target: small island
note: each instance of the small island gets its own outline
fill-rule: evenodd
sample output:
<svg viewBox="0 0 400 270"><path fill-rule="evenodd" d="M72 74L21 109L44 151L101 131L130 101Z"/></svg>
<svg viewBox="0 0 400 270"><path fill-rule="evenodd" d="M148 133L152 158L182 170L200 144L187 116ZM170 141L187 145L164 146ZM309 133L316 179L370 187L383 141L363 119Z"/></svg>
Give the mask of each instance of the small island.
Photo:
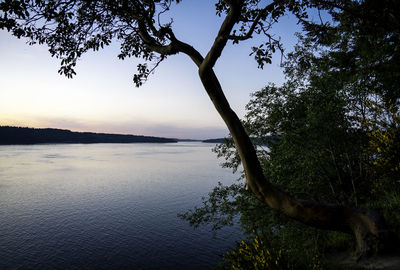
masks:
<svg viewBox="0 0 400 270"><path fill-rule="evenodd" d="M227 140L229 139L223 138L216 138L214 139L208 139L201 141L204 143L222 143L226 141Z"/></svg>
<svg viewBox="0 0 400 270"><path fill-rule="evenodd" d="M0 126L0 145L32 144L39 144L78 143L82 144L99 143L176 143L178 140L159 137L136 135L113 134L86 132L74 132L66 129L44 128L13 127L13 126Z"/></svg>

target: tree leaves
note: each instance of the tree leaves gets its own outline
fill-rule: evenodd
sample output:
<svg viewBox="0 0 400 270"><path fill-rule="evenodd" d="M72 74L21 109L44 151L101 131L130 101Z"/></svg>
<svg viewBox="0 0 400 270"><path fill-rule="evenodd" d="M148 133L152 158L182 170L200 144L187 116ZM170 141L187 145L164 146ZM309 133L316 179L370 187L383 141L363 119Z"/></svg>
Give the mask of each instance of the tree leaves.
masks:
<svg viewBox="0 0 400 270"><path fill-rule="evenodd" d="M49 1L34 0L28 1L17 1L7 0L0 3L0 29L6 29L19 38L27 38L30 44L38 43L47 45L52 56L61 59L59 73L71 78L76 74L75 70L77 59L90 50L97 51L111 44L112 41L117 39L121 41L121 53L117 56L121 59L132 56L141 58L146 62L155 61L154 66L158 66L160 59L165 59L164 55L156 58L141 35L137 22L142 21L146 26L148 32L154 34L152 37L160 46L167 42L166 34L160 34L155 28L153 18L149 17L154 15L154 10L156 5L166 9L173 1L136 1L132 2L122 1L63 1L59 0ZM139 74L133 77L139 86L151 72L142 67L148 64L142 64L138 70Z"/></svg>

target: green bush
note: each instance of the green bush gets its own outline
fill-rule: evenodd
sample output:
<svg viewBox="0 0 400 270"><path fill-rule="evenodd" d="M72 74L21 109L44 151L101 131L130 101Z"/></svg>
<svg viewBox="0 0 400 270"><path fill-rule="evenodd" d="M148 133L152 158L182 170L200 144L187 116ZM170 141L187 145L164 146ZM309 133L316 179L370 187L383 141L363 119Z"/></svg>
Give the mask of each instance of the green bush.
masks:
<svg viewBox="0 0 400 270"><path fill-rule="evenodd" d="M267 241L261 239L260 236L255 236L246 241L243 240L242 242L238 244L235 250L228 252L222 256L223 262L218 265L215 269L246 270L250 269L255 270L303 270L321 270L326 269L318 253L314 253L309 257L307 253L301 254L288 249L274 247ZM308 258L304 258L306 255Z"/></svg>

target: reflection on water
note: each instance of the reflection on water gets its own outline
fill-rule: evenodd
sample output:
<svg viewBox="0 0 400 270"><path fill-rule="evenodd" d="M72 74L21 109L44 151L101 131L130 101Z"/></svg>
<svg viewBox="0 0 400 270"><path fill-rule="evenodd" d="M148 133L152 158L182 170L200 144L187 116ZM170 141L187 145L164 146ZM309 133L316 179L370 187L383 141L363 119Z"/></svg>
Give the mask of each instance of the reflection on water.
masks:
<svg viewBox="0 0 400 270"><path fill-rule="evenodd" d="M201 197L207 194L218 181L229 183L237 178L229 171L219 168L218 163L208 144L196 143L179 143L175 144L120 144L0 146L0 269L186 269L208 269L218 260L217 254L225 251L238 237L238 232L232 229L219 233L215 239L206 227L194 230L177 218L177 213L187 210L200 202Z"/></svg>

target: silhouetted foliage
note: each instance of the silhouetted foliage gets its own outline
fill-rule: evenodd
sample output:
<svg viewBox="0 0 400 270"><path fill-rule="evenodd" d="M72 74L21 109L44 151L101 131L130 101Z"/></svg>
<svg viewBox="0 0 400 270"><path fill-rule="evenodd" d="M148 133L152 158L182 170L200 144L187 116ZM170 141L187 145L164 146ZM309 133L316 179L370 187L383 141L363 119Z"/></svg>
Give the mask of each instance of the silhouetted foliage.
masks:
<svg viewBox="0 0 400 270"><path fill-rule="evenodd" d="M287 81L281 86L270 84L253 94L247 106L247 113L243 122L250 136L262 138L267 135L277 138L266 147L255 140L258 156L268 180L299 198L335 203L339 205L375 209L383 213L396 233L400 234L400 216L397 210L400 206L400 142L399 138L400 122L400 80L399 51L400 41L399 6L393 1L348 1L347 5L341 5L342 1L320 1L341 8L330 10L333 21L322 24L305 23L307 32L299 36L299 42L284 64ZM296 259L306 256L310 259L313 255L306 255L309 251L332 252L332 248L340 249L349 248L350 240L345 236L304 227L265 207L240 186L240 182L229 186L218 185L204 200L202 205L182 215L195 227L203 223L212 224L215 230L228 225L238 216L242 227L247 234L254 235L254 230L280 247L292 250ZM240 166L240 157L234 144L228 140L214 148L219 156L225 159L223 166L237 170ZM240 254L236 248L236 259L243 259ZM389 241L395 242L397 237L393 235ZM380 247L376 244L374 252Z"/></svg>
<svg viewBox="0 0 400 270"><path fill-rule="evenodd" d="M97 51L117 40L121 43L118 58L123 59L131 57L140 58L145 61L137 65L137 72L133 77L134 83L139 87L158 66L163 61L170 55L192 51L193 47L177 39L172 29L173 20L166 15L173 4L181 2L181 0L159 0L145 1L141 0L129 1L67 1L55 0L51 1L37 0L22 1L14 0L2 0L0 4L0 29L6 29L19 38L24 37L31 43L48 44L50 55L60 59L61 66L58 72L70 78L76 74L74 70L78 59L89 50ZM220 0L215 4L218 17L228 13L233 4L241 10L236 19L237 27L224 38L235 43L251 38L255 34L262 34L266 35L266 41L259 46L252 47L252 54L261 68L266 63L271 63L272 54L277 50L283 50L279 40L267 32L279 17L283 16L287 9L299 16L305 16L304 7L299 1L277 1L263 7L261 0L231 1Z"/></svg>

